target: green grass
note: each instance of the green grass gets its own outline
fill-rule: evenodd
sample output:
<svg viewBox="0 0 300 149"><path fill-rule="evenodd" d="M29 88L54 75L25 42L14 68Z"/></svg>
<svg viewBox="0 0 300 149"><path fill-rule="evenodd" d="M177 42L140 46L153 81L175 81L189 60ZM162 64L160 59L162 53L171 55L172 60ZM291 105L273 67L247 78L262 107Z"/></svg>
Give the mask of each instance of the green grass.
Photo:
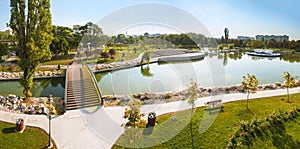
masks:
<svg viewBox="0 0 300 149"><path fill-rule="evenodd" d="M75 55L74 54L71 54L67 55L60 55L56 57L54 55L51 60L43 63L45 65L70 65L74 62L73 61Z"/></svg>
<svg viewBox="0 0 300 149"><path fill-rule="evenodd" d="M255 135L257 136L251 147L252 148L289 148L293 149L296 148L300 148L300 118L298 115L298 117L290 121L288 121L284 123L277 123L276 125L272 125L272 127L268 127L260 131L261 135Z"/></svg>
<svg viewBox="0 0 300 149"><path fill-rule="evenodd" d="M42 67L39 67L36 69L36 73L38 71L53 71L58 69L56 68ZM60 69L63 74L66 70L64 69Z"/></svg>
<svg viewBox="0 0 300 149"><path fill-rule="evenodd" d="M27 148L44 148L47 146L48 142L48 137L47 133L42 130L38 128L30 127L26 127L26 128L23 133L21 133L15 132L15 124L6 123L4 122L0 122L0 130L1 128L0 137L0 148L7 149L22 148L26 149ZM57 148L55 146L55 144L53 148Z"/></svg>
<svg viewBox="0 0 300 149"><path fill-rule="evenodd" d="M67 60L53 60L46 62L42 63L45 65L71 65L73 62L73 60L69 60L71 59Z"/></svg>
<svg viewBox="0 0 300 149"><path fill-rule="evenodd" d="M141 50L137 51L135 52L137 53L132 52L134 51L126 52L124 57L123 58L124 62L126 60L132 60L138 57L143 51L139 51Z"/></svg>
<svg viewBox="0 0 300 149"><path fill-rule="evenodd" d="M223 104L224 108L224 112L220 112L218 115L205 112L205 107L198 108L193 116L193 125L194 143L196 148L226 148L229 137L237 127L241 120L250 121L254 118L263 118L275 110L286 110L294 108L296 105L300 105L300 94L295 94L291 96L291 104L279 99L284 96L282 96L249 100L249 106L250 110L246 110L246 101L239 101ZM141 147L147 145L150 141L150 145L157 144L149 148L191 148L190 129L189 124L190 114L191 110L187 110L174 113L163 115L157 118L158 123L153 130L151 135L141 135L144 130L142 129L135 132L128 130L121 136L117 142L120 146L116 145L112 148L124 148L123 145L131 145L131 147ZM268 131L271 133L266 133L265 139L256 139L252 148L275 148L286 144L295 145L300 141L300 134L298 130L300 129L300 118L298 118L294 121L284 124L284 130L282 134L276 132L277 128L272 128ZM201 123L201 129L204 126L209 124L207 120L213 119L213 115L217 117L209 128L202 133L199 133L199 127ZM176 117L177 121L172 121L170 117ZM137 134L137 137L133 137L129 134ZM265 142L267 142L269 146L264 146ZM283 137L289 138L287 140ZM277 126L282 128L282 126Z"/></svg>

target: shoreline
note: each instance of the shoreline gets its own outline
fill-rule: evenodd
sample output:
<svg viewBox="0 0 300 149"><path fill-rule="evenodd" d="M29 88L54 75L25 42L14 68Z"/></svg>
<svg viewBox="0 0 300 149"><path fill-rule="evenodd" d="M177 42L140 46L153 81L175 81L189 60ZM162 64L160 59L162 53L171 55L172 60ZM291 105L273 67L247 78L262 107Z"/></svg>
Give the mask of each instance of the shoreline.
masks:
<svg viewBox="0 0 300 149"><path fill-rule="evenodd" d="M53 138L58 148L62 147L66 147L71 148L77 145L79 145L89 140L95 140L90 145L95 147L104 146L110 149L116 141L124 132L124 128L119 126L125 122L121 115L123 115L126 107L116 106L110 107L103 107L102 110L99 110L92 114L95 118L99 118L99 116L110 115L100 120L100 119L91 125L87 125L82 118L83 114L81 110L74 110L68 111L63 115L62 115L57 118L52 119L52 127L57 129L53 129ZM0 111L0 117L1 121L15 123L17 118L24 118L26 126L35 126L40 128L48 132L48 118L43 115L36 115L20 114L2 111ZM156 112L157 116L169 113L190 109L191 107L187 102L187 100L179 101L161 104L141 105L141 113ZM235 101L246 100L246 95L241 93L233 93L231 94L227 94L223 96L218 96L204 97L197 99L195 103L195 107L200 107L205 106L205 103L213 99L222 97L222 103L235 102ZM286 95L286 89L280 89L276 90L271 90L259 91L255 94L250 94L250 100L254 100L258 98L267 97L281 96ZM102 133L103 137L99 138L98 133L101 132L92 128L97 128L101 126L101 131L114 129L115 131L108 133L103 134ZM300 93L299 92L300 87L295 87L290 90L290 94ZM74 136L76 133L76 139L70 139L70 136ZM110 138L110 141L108 141L104 138ZM115 125L112 125L111 121L113 121ZM75 129L77 128L86 128L84 129ZM66 130L66 127L71 128ZM61 133L63 131L66 133Z"/></svg>
<svg viewBox="0 0 300 149"><path fill-rule="evenodd" d="M127 106L128 102L132 99L136 99L142 102L142 105L160 104L185 100L188 96L187 94L188 94L186 90L181 90L183 91L172 91L161 93L148 92L135 94L125 95L103 95L104 105L106 107ZM201 87L198 88L198 98L211 97L211 96L226 95L241 93L246 93L243 88L241 84L238 84L240 85L221 87L209 87L205 88ZM286 89L286 88L283 83L279 82L275 82L274 84L266 84L258 85L256 92L263 91L270 91L275 90ZM296 80L296 84L295 88L300 87L300 80Z"/></svg>
<svg viewBox="0 0 300 149"><path fill-rule="evenodd" d="M55 70L53 71L41 71L35 72L33 79L43 79L56 78L65 77L65 74L60 70ZM16 81L22 79L23 75L23 72L0 72L0 81Z"/></svg>
<svg viewBox="0 0 300 149"><path fill-rule="evenodd" d="M206 54L198 51L192 51L173 49L166 49L164 50L160 50L154 51L152 56L150 59L149 64L156 63L160 63L177 62L190 61L204 59L205 55ZM136 59L125 61L118 62L114 62L107 64L99 64L89 65L89 66L94 73L109 72L115 70L119 70L142 66L147 64L149 63L141 63L141 58L136 58Z"/></svg>

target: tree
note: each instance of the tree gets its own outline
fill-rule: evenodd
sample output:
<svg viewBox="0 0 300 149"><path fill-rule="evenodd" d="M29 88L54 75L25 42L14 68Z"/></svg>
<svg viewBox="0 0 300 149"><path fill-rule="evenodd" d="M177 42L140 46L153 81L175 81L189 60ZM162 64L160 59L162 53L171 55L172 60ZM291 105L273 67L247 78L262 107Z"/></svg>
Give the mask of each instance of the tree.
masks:
<svg viewBox="0 0 300 149"><path fill-rule="evenodd" d="M247 91L247 99L246 108L249 109L248 106L249 94L252 93L256 93L255 90L256 92L256 88L258 84L258 80L256 79L255 75L249 75L248 73L247 77L245 76L243 76L244 81L243 79L242 83L243 89Z"/></svg>
<svg viewBox="0 0 300 149"><path fill-rule="evenodd" d="M100 54L102 58L107 59L109 57L109 53L104 51L103 50Z"/></svg>
<svg viewBox="0 0 300 149"><path fill-rule="evenodd" d="M11 15L9 24L8 24L13 31L16 37L18 43L20 60L19 65L24 72L23 78L21 80L21 84L24 88L24 93L27 100L31 95L30 89L31 89L33 85L33 76L35 72L36 67L40 64L41 61L48 60L52 57L49 49L52 39L52 35L51 31L52 27L50 8L50 0L38 0L40 1L32 0L27 0L27 8L25 0L11 0L10 3L11 11Z"/></svg>
<svg viewBox="0 0 300 149"><path fill-rule="evenodd" d="M191 105L192 109L191 107L191 112L190 127L190 133L192 141L192 148L194 148L193 130L193 115L195 106L195 102L198 96L198 84L197 86L196 82L191 81L190 84L189 88L187 89L189 96L188 100L188 104Z"/></svg>
<svg viewBox="0 0 300 149"><path fill-rule="evenodd" d="M283 75L283 77L285 81L284 85L285 85L287 89L288 101L286 102L290 102L289 99L289 88L291 88L295 87L296 83L295 82L295 78L297 78L297 76L291 76L289 72L284 72Z"/></svg>
<svg viewBox="0 0 300 149"><path fill-rule="evenodd" d="M147 51L145 52L144 53L141 60L141 64L145 63L143 62L145 61L147 61L145 62L149 64L150 63L151 55L151 51Z"/></svg>
<svg viewBox="0 0 300 149"><path fill-rule="evenodd" d="M119 44L127 44L127 40L125 35L123 34L118 34L116 38L116 42Z"/></svg>
<svg viewBox="0 0 300 149"><path fill-rule="evenodd" d="M64 53L62 54L67 55L69 50L71 49L71 43L72 44L75 44L73 43L75 39L72 38L74 38L73 31L71 28L60 26L54 26L53 24L52 31L54 37L50 46L50 50L55 54L55 57L57 57L58 53ZM73 46L75 45L72 45Z"/></svg>
<svg viewBox="0 0 300 149"><path fill-rule="evenodd" d="M110 48L109 53L111 57L112 59L115 54L116 56L116 50L115 49L111 49Z"/></svg>
<svg viewBox="0 0 300 149"><path fill-rule="evenodd" d="M9 46L8 43L2 42L0 42L0 56L7 55L8 53Z"/></svg>
<svg viewBox="0 0 300 149"><path fill-rule="evenodd" d="M87 24L78 28L79 30L81 42L84 46L88 46L86 45L90 44L90 47L95 47L99 46L102 42L101 41L101 37L103 34L102 27L101 29L98 25L91 22L88 22Z"/></svg>
<svg viewBox="0 0 300 149"><path fill-rule="evenodd" d="M136 99L135 99L131 101L129 103L129 109L127 108L125 109L125 113L123 117L123 118L128 120L126 124L125 122L125 128L141 128L145 126L146 122L146 121L141 118L145 115L141 113L140 112L141 103Z"/></svg>
<svg viewBox="0 0 300 149"><path fill-rule="evenodd" d="M224 31L225 39L225 43L229 42L228 41L229 35L229 29L227 28L226 27Z"/></svg>

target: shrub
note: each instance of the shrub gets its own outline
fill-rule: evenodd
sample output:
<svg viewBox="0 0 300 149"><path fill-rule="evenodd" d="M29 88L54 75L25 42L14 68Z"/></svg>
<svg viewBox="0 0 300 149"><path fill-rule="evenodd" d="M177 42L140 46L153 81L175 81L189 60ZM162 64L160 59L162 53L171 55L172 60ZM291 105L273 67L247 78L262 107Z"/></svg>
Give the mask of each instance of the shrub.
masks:
<svg viewBox="0 0 300 149"><path fill-rule="evenodd" d="M238 127L230 137L229 135L229 140L226 148L229 149L238 147L242 147L246 146L249 147L252 145L252 141L254 140L256 135L259 135L257 130L261 130L267 127L276 127L275 125L279 123L282 123L282 121L286 121L291 120L299 116L300 112L300 108L298 107L297 107L292 110L286 111L284 112L280 110L279 111L275 111L268 115L262 120L254 119L249 123L246 121L241 121L238 126Z"/></svg>
<svg viewBox="0 0 300 149"><path fill-rule="evenodd" d="M2 72L3 71L7 72L9 70L9 66L8 65L4 65L2 68Z"/></svg>
<svg viewBox="0 0 300 149"><path fill-rule="evenodd" d="M17 71L17 66L13 65L11 65L10 68L11 72L13 72Z"/></svg>
<svg viewBox="0 0 300 149"><path fill-rule="evenodd" d="M167 99L171 98L171 94L169 93L168 92L165 96L165 99Z"/></svg>

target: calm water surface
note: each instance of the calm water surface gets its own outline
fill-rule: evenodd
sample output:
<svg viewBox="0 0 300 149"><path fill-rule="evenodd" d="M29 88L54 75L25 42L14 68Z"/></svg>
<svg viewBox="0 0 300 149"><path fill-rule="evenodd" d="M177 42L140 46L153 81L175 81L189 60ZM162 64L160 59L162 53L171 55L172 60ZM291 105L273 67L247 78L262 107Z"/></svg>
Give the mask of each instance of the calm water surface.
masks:
<svg viewBox="0 0 300 149"><path fill-rule="evenodd" d="M142 67L136 67L129 69L114 71L107 73L102 73L96 74L97 80L103 94L106 95L110 95L115 94L116 95L140 93L152 91L153 92L162 92L185 89L191 79L199 83L200 86L207 87L230 86L240 84L242 80L242 75L252 74L256 75L257 79L259 80L259 84L267 84L277 82L283 82L282 75L284 71L288 71L293 75L300 76L300 55L292 55L284 54L279 58L269 58L253 57L243 53L225 53L227 54L211 55L206 56L203 60L192 62L157 64L157 63L146 65Z"/></svg>
<svg viewBox="0 0 300 149"><path fill-rule="evenodd" d="M186 88L191 79L204 87L232 86L241 83L243 75L247 75L247 73L256 75L259 81L259 84L267 84L277 82L283 82L282 75L284 71L288 71L293 75L300 76L300 55L293 54L293 55L284 54L279 58L266 58L254 57L241 53L226 53L228 54L210 55L206 56L203 60L190 62L178 63L153 64L136 67L129 69L114 71L107 73L99 73L95 75L101 90L104 95L118 95L149 92L164 92L177 90L181 90ZM34 81L33 96L37 97L42 96L47 96L51 94L55 97L64 97L65 78L54 78L52 79L40 79ZM5 96L11 93L18 95L22 95L23 89L18 81L0 81L0 95Z"/></svg>
<svg viewBox="0 0 300 149"><path fill-rule="evenodd" d="M32 91L34 97L45 97L52 93L53 97L64 97L65 79L66 78L53 78L51 79L40 79L34 80L34 85ZM5 96L6 96L9 94L14 94L18 96L23 96L23 89L24 89L19 82L20 81L0 81L0 95Z"/></svg>

